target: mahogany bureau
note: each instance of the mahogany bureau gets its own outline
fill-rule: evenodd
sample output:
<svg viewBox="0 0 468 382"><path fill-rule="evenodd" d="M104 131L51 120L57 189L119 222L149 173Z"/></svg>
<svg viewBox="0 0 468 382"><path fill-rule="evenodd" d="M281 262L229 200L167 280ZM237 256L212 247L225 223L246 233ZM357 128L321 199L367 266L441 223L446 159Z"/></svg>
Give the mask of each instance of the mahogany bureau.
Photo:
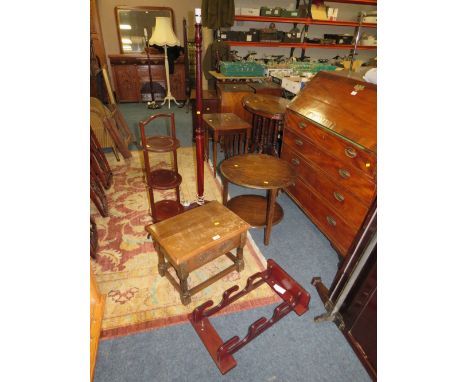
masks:
<svg viewBox="0 0 468 382"><path fill-rule="evenodd" d="M375 85L341 75L325 72L319 72L288 106L285 117L285 124L281 157L294 165L298 174L295 184L285 190L330 241L332 245L342 257L347 256L350 247L377 193L377 133L376 129L377 89Z"/></svg>
<svg viewBox="0 0 468 382"><path fill-rule="evenodd" d="M111 66L116 94L119 102L135 102L150 101L150 91L147 93L141 92L144 85L149 83L149 77L148 60L146 54L121 54L117 55L109 55L109 59ZM153 82L155 96L156 100L162 100L165 94L165 90L158 93L158 89L166 88L166 82L164 64L164 55L150 55L151 63L151 71ZM177 100L183 100L186 98L185 91L185 71L183 62L180 56L174 64L174 73L170 75L170 83L172 93Z"/></svg>

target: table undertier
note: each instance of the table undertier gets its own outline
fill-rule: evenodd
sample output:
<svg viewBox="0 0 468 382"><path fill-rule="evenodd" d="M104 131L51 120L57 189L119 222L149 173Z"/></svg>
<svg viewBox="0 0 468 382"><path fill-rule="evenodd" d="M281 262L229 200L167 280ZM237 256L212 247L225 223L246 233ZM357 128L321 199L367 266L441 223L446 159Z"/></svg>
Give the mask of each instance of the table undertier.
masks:
<svg viewBox="0 0 468 382"><path fill-rule="evenodd" d="M227 203L227 207L248 223L253 227L262 227L266 226L267 206L267 200L265 197L258 195L241 195L230 199ZM272 226L278 223L282 220L284 214L282 207L277 203L275 203Z"/></svg>

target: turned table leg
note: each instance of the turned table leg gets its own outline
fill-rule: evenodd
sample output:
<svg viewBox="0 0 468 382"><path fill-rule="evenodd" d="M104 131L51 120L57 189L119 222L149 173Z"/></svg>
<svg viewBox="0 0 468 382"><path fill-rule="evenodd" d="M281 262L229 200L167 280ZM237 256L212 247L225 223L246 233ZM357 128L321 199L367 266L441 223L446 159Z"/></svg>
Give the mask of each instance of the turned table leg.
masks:
<svg viewBox="0 0 468 382"><path fill-rule="evenodd" d="M162 252L161 249L158 244L154 243L154 247L158 255L158 271L160 275L160 276L164 277L167 269L167 265Z"/></svg>
<svg viewBox="0 0 468 382"><path fill-rule="evenodd" d="M274 210L275 209L276 197L278 193L278 189L270 189L272 190L268 190L267 210L266 223L264 237L264 244L268 246L270 237L273 222Z"/></svg>
<svg viewBox="0 0 468 382"><path fill-rule="evenodd" d="M213 156L213 172L215 179L216 177L217 159L217 144L219 140L218 132L214 131L213 136L212 146Z"/></svg>
<svg viewBox="0 0 468 382"><path fill-rule="evenodd" d="M235 263L237 272L241 272L244 268L245 264L244 263L243 255L243 251L246 241L246 233L242 233L240 242L239 246L236 251L236 261Z"/></svg>
<svg viewBox="0 0 468 382"><path fill-rule="evenodd" d="M222 202L225 207L227 205L228 189L228 182L226 178L222 177L223 189Z"/></svg>
<svg viewBox="0 0 468 382"><path fill-rule="evenodd" d="M188 273L186 274L182 272L177 272L177 275L179 279L180 283L180 298L183 305L188 305L191 301L191 297L188 288L188 283L187 281L188 277Z"/></svg>

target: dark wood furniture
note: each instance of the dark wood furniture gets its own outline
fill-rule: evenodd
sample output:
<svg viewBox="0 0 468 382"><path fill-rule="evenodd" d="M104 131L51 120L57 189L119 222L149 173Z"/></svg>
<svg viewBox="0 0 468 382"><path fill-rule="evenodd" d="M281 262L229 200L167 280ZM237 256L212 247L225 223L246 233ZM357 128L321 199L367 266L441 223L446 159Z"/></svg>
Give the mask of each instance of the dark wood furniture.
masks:
<svg viewBox="0 0 468 382"><path fill-rule="evenodd" d="M243 248L246 242L246 234L250 226L235 214L218 202L212 201L201 206L159 223L147 226L146 230L151 234L159 259L158 269L161 276L166 276L180 294L181 301L185 305L190 304L191 296L233 271L241 272L244 267ZM188 274L213 260L225 254L234 264L196 286L189 289L187 282ZM179 279L179 284L167 270L169 266L173 267ZM236 256L229 252L236 248Z"/></svg>
<svg viewBox="0 0 468 382"><path fill-rule="evenodd" d="M328 321L333 321L344 334L371 377L375 382L377 378L377 211L376 202L374 202L364 223L354 241L349 256L344 260L333 281L329 290L322 283L320 277L313 277L312 282L328 312L315 318L315 322Z"/></svg>
<svg viewBox="0 0 468 382"><path fill-rule="evenodd" d="M217 158L217 144L223 138L223 151L226 159L232 156L246 153L249 142L249 138L251 129L251 125L233 113L216 113L212 114L204 114L203 119L205 127L205 155L207 162L209 158L209 151L208 140L210 133L212 136L213 165L213 173L216 178Z"/></svg>
<svg viewBox="0 0 468 382"><path fill-rule="evenodd" d="M242 98L242 106L253 115L252 122L252 128L251 145L249 151L252 152L265 153L278 156L280 152L279 136L282 130L285 111L290 101L284 98L263 94L254 94Z"/></svg>
<svg viewBox="0 0 468 382"><path fill-rule="evenodd" d="M102 217L108 217L108 203L105 191L110 188L113 175L106 158L102 152L101 147L91 127L90 132L90 198L98 210ZM97 235L97 230L95 230L95 231Z"/></svg>
<svg viewBox="0 0 468 382"><path fill-rule="evenodd" d="M280 97L283 95L283 88L279 85L273 82L265 81L257 83L256 82L248 83L248 86L254 89L255 94L265 94L273 96Z"/></svg>
<svg viewBox="0 0 468 382"><path fill-rule="evenodd" d="M111 185L113 174L111 170L107 160L104 154L97 138L92 129L90 129L90 144L91 166L92 170L96 173L101 183L105 189L109 189Z"/></svg>
<svg viewBox="0 0 468 382"><path fill-rule="evenodd" d="M218 113L220 109L220 100L215 90L202 90L202 114L209 113ZM195 89L192 89L190 97L191 103L192 113L193 135L193 140L195 140L195 131L197 122L196 105L196 93Z"/></svg>
<svg viewBox="0 0 468 382"><path fill-rule="evenodd" d="M265 154L246 154L233 157L222 162L220 166L220 170L223 180L223 204L233 211L253 227L265 227L264 240L264 244L268 246L270 237L271 231L273 225L279 223L284 215L282 207L276 201L276 199L279 189L290 186L296 178L295 170L293 166L284 160ZM257 195L239 195L227 201L228 191L228 181L244 187L267 190L267 198Z"/></svg>
<svg viewBox="0 0 468 382"><path fill-rule="evenodd" d="M240 286L234 286L224 292L220 303L214 307L208 309L214 302L210 300L199 306L188 316L191 323L222 374L226 373L238 364L232 355L293 310L299 316L307 312L310 299L309 293L303 288L272 259L267 259L267 270L254 274L248 278L246 287L241 291L234 294ZM246 336L241 340L236 336L223 343L215 328L211 324L208 318L264 283L268 284L283 301L274 310L273 316L268 320L264 317L260 318L250 325Z"/></svg>
<svg viewBox="0 0 468 382"><path fill-rule="evenodd" d="M249 95L254 93L254 89L246 84L231 84L217 83L217 93L220 100L220 108L219 112L224 113L233 113L237 115L241 118L250 123L252 119L251 113L245 109L242 105L242 100L244 96Z"/></svg>
<svg viewBox="0 0 468 382"><path fill-rule="evenodd" d="M375 85L344 77L327 72L319 72L289 105L286 114L281 157L292 164L296 168L298 175L297 181L287 189L288 193L320 230L325 234L339 254L345 258L376 194L377 158L376 103L377 89Z"/></svg>
<svg viewBox="0 0 468 382"><path fill-rule="evenodd" d="M182 176L178 173L177 148L180 147L180 143L176 136L174 117L174 113L166 114L161 113L153 115L139 123L143 152L146 177L146 181L148 188L152 218L155 223L166 219L181 213L184 209L180 202L180 185L182 181ZM145 127L152 121L156 119L163 119L165 118L170 119L171 127L171 136L165 136L158 135L146 137ZM173 155L173 169L169 169L159 168L153 169L150 163L150 153L166 153L171 151ZM162 200L155 203L154 198L153 190L167 190L170 189L176 189L176 200Z"/></svg>
<svg viewBox="0 0 468 382"><path fill-rule="evenodd" d="M109 55L113 76L116 94L119 102L134 102L151 101L150 96L146 99L142 94L142 88L150 82L148 66L148 60L146 54L137 54L131 54ZM185 92L185 74L184 57L180 56L176 61L174 65L174 73L170 75L170 80L171 92L176 99L184 101L186 97ZM160 93L156 91L158 85L166 90L166 84L164 62L164 55L150 55L151 63L151 71L155 92L155 100L162 100L165 95L165 91Z"/></svg>
<svg viewBox="0 0 468 382"><path fill-rule="evenodd" d="M103 130L110 135L114 144L126 159L130 158L132 155L128 147L130 142L134 141L133 136L122 114L116 104L109 104L109 108L104 105L99 99L92 97L90 99L91 121L91 125L96 134L103 142L107 142L109 139L102 139L105 138ZM114 148L114 153L117 159L120 160L117 153ZM99 119L95 119L97 115Z"/></svg>
<svg viewBox="0 0 468 382"><path fill-rule="evenodd" d="M106 295L100 293L99 289L95 280L91 267L90 268L90 380L93 381L94 373L96 362L97 355L98 351L99 341L105 305Z"/></svg>

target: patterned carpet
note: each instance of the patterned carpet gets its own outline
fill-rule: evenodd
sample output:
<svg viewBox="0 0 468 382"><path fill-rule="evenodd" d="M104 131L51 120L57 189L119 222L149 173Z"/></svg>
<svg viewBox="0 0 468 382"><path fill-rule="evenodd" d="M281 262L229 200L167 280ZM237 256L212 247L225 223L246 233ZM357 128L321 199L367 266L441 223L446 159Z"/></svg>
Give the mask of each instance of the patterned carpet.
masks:
<svg viewBox="0 0 468 382"><path fill-rule="evenodd" d="M244 252L245 269L240 274L233 272L192 297L192 302L186 306L182 306L178 293L166 278L159 276L157 268L157 255L144 227L151 223L147 192L145 186L143 168L143 157L141 152L133 151L133 156L130 160L117 162L112 154L108 154L107 158L114 174L112 187L106 191L109 204L109 217L102 218L92 204L91 213L97 223L99 239L99 248L96 261L92 261L92 266L100 291L107 296L102 328L102 338L109 338L175 324L187 321L187 314L200 304L211 298L216 305L220 299L223 291L234 285L239 285L241 289L245 286L247 277L266 268L266 260L249 236ZM196 185L195 152L191 146L178 149L179 172L183 180L180 190L181 200L192 201L196 200ZM258 288L224 310L227 313L248 309L277 302L279 299L266 284ZM210 277L231 264L230 260L223 256L190 274L189 281L189 288ZM221 200L221 189L219 183L213 178L211 169L205 163L205 200ZM154 154L151 163L161 167L169 168L172 160L171 154ZM170 190L155 194L157 200L165 198L174 198L174 192Z"/></svg>

